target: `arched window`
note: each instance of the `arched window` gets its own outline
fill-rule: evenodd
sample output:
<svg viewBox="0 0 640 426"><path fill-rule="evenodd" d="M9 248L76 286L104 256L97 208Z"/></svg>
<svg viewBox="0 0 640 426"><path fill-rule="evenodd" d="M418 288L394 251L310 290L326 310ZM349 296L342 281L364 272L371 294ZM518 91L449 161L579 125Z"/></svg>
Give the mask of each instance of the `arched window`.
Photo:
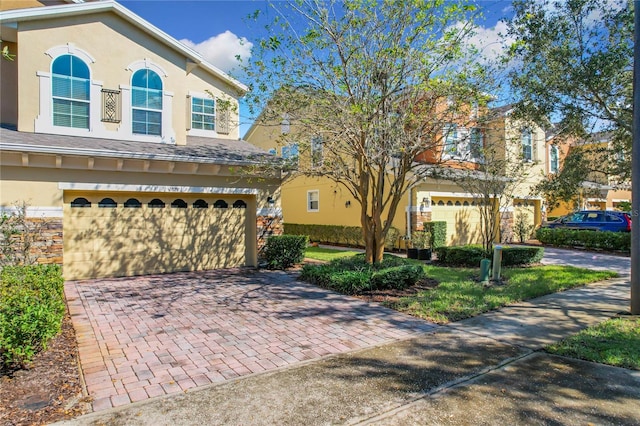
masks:
<svg viewBox="0 0 640 426"><path fill-rule="evenodd" d="M134 198L130 198L124 203L124 207L127 208L141 208L141 202L138 200Z"/></svg>
<svg viewBox="0 0 640 426"><path fill-rule="evenodd" d="M452 201L448 200L450 201L447 201L446 205L449 206L453 206L453 205Z"/></svg>
<svg viewBox="0 0 640 426"><path fill-rule="evenodd" d="M86 198L80 197L75 199L71 202L71 207L78 208L76 207L82 208L86 208L91 207L91 202L89 202Z"/></svg>
<svg viewBox="0 0 640 426"><path fill-rule="evenodd" d="M103 198L99 203L99 205L98 206L102 208L113 208L117 207L117 203L111 198Z"/></svg>
<svg viewBox="0 0 640 426"><path fill-rule="evenodd" d="M171 207L174 208L187 208L187 204L184 200L180 199L176 199L171 203Z"/></svg>
<svg viewBox="0 0 640 426"><path fill-rule="evenodd" d="M241 200L236 200L233 204L233 208L246 208L247 206L245 202Z"/></svg>
<svg viewBox="0 0 640 426"><path fill-rule="evenodd" d="M461 206L461 205L460 201L456 201L455 204L455 206Z"/></svg>
<svg viewBox="0 0 640 426"><path fill-rule="evenodd" d="M216 201L213 206L215 208L228 208L228 203L223 200L220 199Z"/></svg>
<svg viewBox="0 0 640 426"><path fill-rule="evenodd" d="M148 69L141 69L134 73L132 79L132 131L134 134L153 135L160 136L162 133L162 91L163 85L160 76L155 72Z"/></svg>
<svg viewBox="0 0 640 426"><path fill-rule="evenodd" d="M90 74L88 66L81 59L76 56L67 54L58 57L53 61L52 68L52 90L53 112L53 124L58 126L89 129L90 95Z"/></svg>
<svg viewBox="0 0 640 426"><path fill-rule="evenodd" d="M192 204L193 208L208 208L208 204L205 200L199 199Z"/></svg>
<svg viewBox="0 0 640 426"><path fill-rule="evenodd" d="M469 206L469 202L468 201L464 201L463 204L463 206Z"/></svg>
<svg viewBox="0 0 640 426"><path fill-rule="evenodd" d="M148 204L148 207L153 208L163 208L165 207L165 203L161 200L156 198L156 199L151 200Z"/></svg>

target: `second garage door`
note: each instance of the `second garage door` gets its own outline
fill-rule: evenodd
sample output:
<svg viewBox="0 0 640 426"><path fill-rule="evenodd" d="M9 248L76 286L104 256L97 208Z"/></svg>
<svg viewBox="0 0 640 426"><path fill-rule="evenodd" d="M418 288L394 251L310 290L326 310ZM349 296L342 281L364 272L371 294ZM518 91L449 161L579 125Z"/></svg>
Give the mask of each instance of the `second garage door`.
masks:
<svg viewBox="0 0 640 426"><path fill-rule="evenodd" d="M207 197L189 196L182 194L119 194L64 192L64 275L66 279L78 279L137 275L245 266L247 200L212 196Z"/></svg>

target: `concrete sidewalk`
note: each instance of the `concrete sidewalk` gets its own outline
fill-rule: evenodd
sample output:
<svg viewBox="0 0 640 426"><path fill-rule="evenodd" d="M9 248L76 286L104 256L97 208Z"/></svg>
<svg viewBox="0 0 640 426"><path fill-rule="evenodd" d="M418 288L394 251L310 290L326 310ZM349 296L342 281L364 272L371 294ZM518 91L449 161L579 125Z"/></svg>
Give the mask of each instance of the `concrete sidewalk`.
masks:
<svg viewBox="0 0 640 426"><path fill-rule="evenodd" d="M636 372L553 356L535 351L547 343L557 340L627 309L629 287L623 278L547 296L443 327L418 337L287 367L273 372L258 374L172 396L162 397L88 415L59 424L74 425L194 425L207 424L226 425L423 424L640 424L640 372Z"/></svg>

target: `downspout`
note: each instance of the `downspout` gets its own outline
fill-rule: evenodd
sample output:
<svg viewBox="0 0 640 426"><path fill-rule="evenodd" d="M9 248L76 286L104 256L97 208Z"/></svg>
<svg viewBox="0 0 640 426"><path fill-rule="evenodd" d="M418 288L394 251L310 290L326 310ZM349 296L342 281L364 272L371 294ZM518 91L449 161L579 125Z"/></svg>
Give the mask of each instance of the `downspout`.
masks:
<svg viewBox="0 0 640 426"><path fill-rule="evenodd" d="M408 194L408 205L406 214L407 218L407 230L405 238L408 242L411 238L411 215L413 207L412 204L412 196L413 190L416 185L414 184L414 185L410 186L407 192Z"/></svg>

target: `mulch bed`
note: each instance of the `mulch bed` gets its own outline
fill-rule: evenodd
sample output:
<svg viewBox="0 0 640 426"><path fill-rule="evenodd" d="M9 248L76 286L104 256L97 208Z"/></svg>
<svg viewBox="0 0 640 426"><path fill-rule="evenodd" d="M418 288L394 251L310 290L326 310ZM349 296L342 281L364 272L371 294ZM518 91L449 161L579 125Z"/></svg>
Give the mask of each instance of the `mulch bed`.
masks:
<svg viewBox="0 0 640 426"><path fill-rule="evenodd" d="M414 285L404 289L390 289L367 291L361 294L355 295L355 297L366 301L392 305L400 299L401 297L412 296L419 292L433 289L438 286L439 282L433 279L427 278L419 281Z"/></svg>
<svg viewBox="0 0 640 426"><path fill-rule="evenodd" d="M74 330L68 313L63 320L61 333L51 340L46 350L36 355L33 361L26 368L17 370L0 369L0 425L14 426L23 425L42 425L75 417L90 411L89 400L83 396L83 392L78 363L77 345Z"/></svg>

